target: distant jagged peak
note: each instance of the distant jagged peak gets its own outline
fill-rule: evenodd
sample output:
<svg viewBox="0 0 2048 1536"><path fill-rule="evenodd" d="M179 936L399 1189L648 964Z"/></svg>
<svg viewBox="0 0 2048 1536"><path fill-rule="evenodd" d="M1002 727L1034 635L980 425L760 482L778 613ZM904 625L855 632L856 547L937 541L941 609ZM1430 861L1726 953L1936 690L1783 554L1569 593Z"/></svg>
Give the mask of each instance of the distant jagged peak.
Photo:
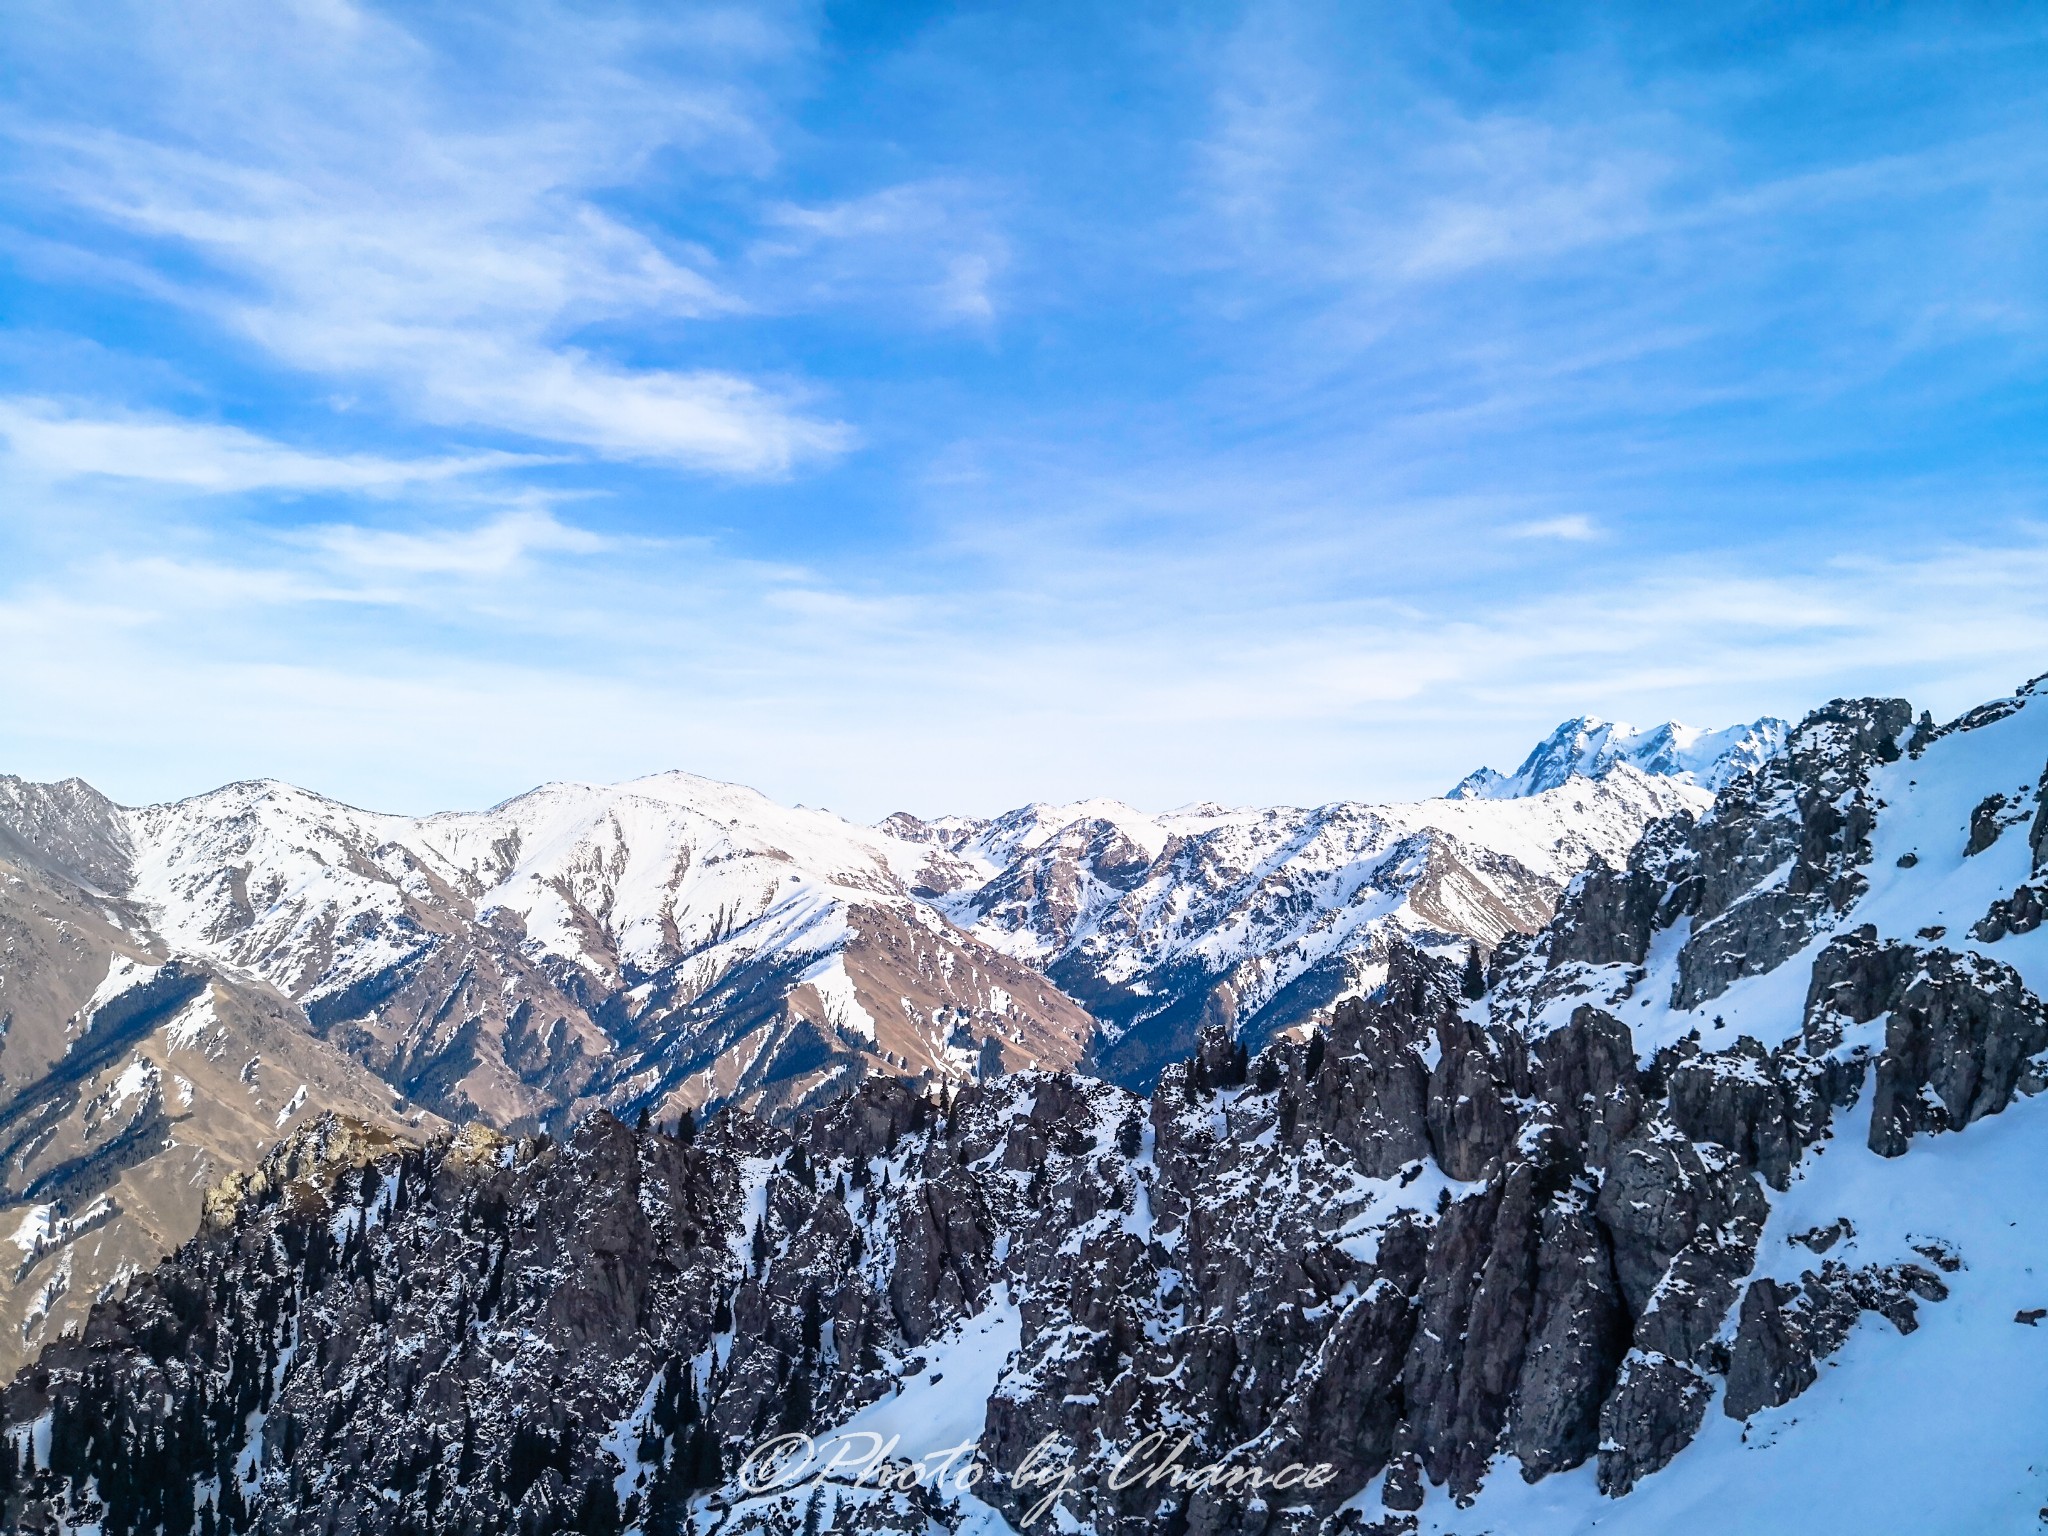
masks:
<svg viewBox="0 0 2048 1536"><path fill-rule="evenodd" d="M1603 778L1623 763L1646 775L1673 779L1714 792L1783 751L1791 729L1788 722L1773 716L1713 730L1668 721L1645 729L1585 714L1562 722L1532 750L1512 776L1482 766L1447 793L1450 799L1518 799L1561 787L1573 777Z"/></svg>

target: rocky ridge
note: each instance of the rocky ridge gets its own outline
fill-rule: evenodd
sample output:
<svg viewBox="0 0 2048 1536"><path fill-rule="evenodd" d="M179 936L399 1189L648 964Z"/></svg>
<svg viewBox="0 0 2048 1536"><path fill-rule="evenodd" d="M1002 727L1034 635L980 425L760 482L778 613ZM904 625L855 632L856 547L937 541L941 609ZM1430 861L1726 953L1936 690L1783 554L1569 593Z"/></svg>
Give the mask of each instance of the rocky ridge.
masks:
<svg viewBox="0 0 2048 1536"><path fill-rule="evenodd" d="M684 774L614 786L550 785L479 815L379 816L273 782L240 783L178 804L127 810L77 780L46 786L0 777L0 1089L0 1129L14 1166L0 1184L0 1239L13 1236L20 1262L0 1265L0 1371L192 1233L207 1182L256 1158L273 1137L325 1109L426 1134L444 1118L527 1132L607 1107L628 1115L729 1102L787 1115L871 1073L950 1081L1097 1056L1147 1083L1205 1019L1236 1019L1250 1036L1313 1016L1344 989L1373 984L1396 932L1447 945L1539 925L1569 874L1596 853L1619 858L1644 823L1696 792L1622 774L1494 810L1446 806L1195 813L1170 832L1116 807L1085 849L1083 870L1044 806L990 823L893 821L870 830ZM1061 906L1020 892L1111 888L1134 897L1120 916L1095 905L1063 916L1071 980L1104 1015L1093 1019L1041 970L1051 952L1032 935Z"/></svg>
<svg viewBox="0 0 2048 1536"><path fill-rule="evenodd" d="M199 1220L203 1191L226 1173L254 1164L281 1133L329 1108L421 1136L440 1124L312 1034L294 1003L252 977L165 945L131 904L118 897L130 852L118 810L78 782L43 787L0 778L0 1118L0 1374L8 1374L41 1343L82 1320L86 1309L190 1235Z"/></svg>
<svg viewBox="0 0 2048 1536"><path fill-rule="evenodd" d="M0 1399L0 1427L39 1446L6 1495L15 1527L301 1531L936 1530L1062 1529L1113 1532L1447 1531L1518 1518L1517 1530L1670 1528L1667 1498L1740 1499L1748 1444L1790 1457L1852 1399L1805 1405L1824 1376L1894 1337L1902 1370L2011 1324L2027 1249L1966 1209L2048 1215L1982 1157L2042 1148L2048 949L2031 933L1971 937L2037 870L2048 710L2030 690L1938 731L1892 700L1839 701L1801 722L1784 757L1728 786L1704 814L1663 821L1625 861L1575 880L1554 922L1478 966L1400 944L1372 996L1337 1007L1326 1030L1250 1048L1213 1025L1144 1099L1112 1084L1035 1071L939 1091L876 1077L785 1127L726 1112L688 1136L591 1117L565 1142L465 1137L381 1156L332 1123L301 1134L204 1234L45 1353ZM989 1473L970 1493L838 1480L760 1492L736 1480L746 1448L776 1431L906 1423L934 1436L964 1422ZM1991 1530L2042 1502L2017 1465L1915 1486L1877 1460L1873 1497ZM1154 1430L1209 1476L1124 1483L1118 1457ZM1328 1465L1315 1489L1250 1491L1226 1466ZM1969 1355L2013 1392L2039 1375L2010 1347ZM1065 1447L1058 1515L1040 1511L1044 1446ZM1883 1398L1888 1375L1850 1363L1831 1380ZM1988 1420L1976 1429L1979 1460L2013 1444ZM1918 1335L1932 1306L1947 1346Z"/></svg>
<svg viewBox="0 0 2048 1536"><path fill-rule="evenodd" d="M1187 1055L1202 1024L1218 1024L1258 1045L1276 1031L1319 1018L1342 997L1372 990L1383 980L1392 950L1404 942L1451 954L1542 928L1567 882L1595 858L1623 861L1646 825L1680 810L1702 808L1711 797L1683 779L1646 775L1629 764L1609 763L1598 777L1577 776L1516 801L1436 800L1381 807L1343 801L1319 807L1234 810L1205 805L1153 817L1109 801L1030 806L990 822L921 823L900 815L884 825L933 849L919 880L939 910L984 941L1038 967L1098 1020L1086 1068L1142 1092L1168 1063Z"/></svg>
<svg viewBox="0 0 2048 1536"><path fill-rule="evenodd" d="M1712 732L1671 722L1644 729L1582 715L1562 723L1531 751L1513 775L1487 768L1477 769L1447 793L1449 798L1521 798L1560 787L1574 777L1602 779L1624 764L1648 775L1672 778L1715 793L1782 751L1791 726L1773 716Z"/></svg>

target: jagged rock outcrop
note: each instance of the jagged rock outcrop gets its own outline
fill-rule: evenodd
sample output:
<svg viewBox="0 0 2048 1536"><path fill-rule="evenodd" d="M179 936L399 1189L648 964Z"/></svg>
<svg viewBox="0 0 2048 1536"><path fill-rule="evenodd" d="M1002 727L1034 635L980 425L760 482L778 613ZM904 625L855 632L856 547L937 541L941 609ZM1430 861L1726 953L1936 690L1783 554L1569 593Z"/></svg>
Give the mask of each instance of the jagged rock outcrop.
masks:
<svg viewBox="0 0 2048 1536"><path fill-rule="evenodd" d="M1745 1293L1730 1359L1723 1410L1731 1418L1746 1419L1763 1408L1781 1406L1805 1391L1817 1378L1816 1364L1839 1349L1864 1311L1880 1314L1903 1334L1918 1328L1917 1300L1946 1301L1949 1291L1938 1275L1918 1264L1851 1267L1829 1259L1817 1271L1806 1270L1795 1285L1765 1277L1754 1281Z"/></svg>
<svg viewBox="0 0 2048 1536"><path fill-rule="evenodd" d="M1686 896L1695 923L1679 959L1675 1005L1688 1008L1716 997L1738 978L1771 970L1802 948L1826 916L1843 913L1868 884L1861 867L1870 858L1869 836L1877 814L1868 787L1869 770L1900 756L1899 737L1913 721L1910 705L1894 700L1836 701L1800 723L1783 753L1760 768L1746 796L1731 798L1724 813L1703 818L1689 839L1694 884Z"/></svg>
<svg viewBox="0 0 2048 1536"><path fill-rule="evenodd" d="M1971 937L1981 942L1994 943L2010 934L2021 935L2034 931L2048 914L2048 908L2044 908L2042 894L2029 885L2020 884L2010 896L1994 899L1984 917L1971 929Z"/></svg>
<svg viewBox="0 0 2048 1536"><path fill-rule="evenodd" d="M2045 1084L2039 1065L2031 1059L2048 1048L2048 1012L2012 968L1980 955L1936 949L1923 956L1922 969L1908 984L1887 1021L1884 1050L1876 1065L1870 1147L1886 1156L1900 1156L1915 1133L1961 1128L2008 1105L2016 1091L2037 1091Z"/></svg>
<svg viewBox="0 0 2048 1536"><path fill-rule="evenodd" d="M1479 1506L1508 1474L1534 1481L1582 1467L1614 1498L1679 1465L1713 1409L1749 1421L1799 1399L1868 1313L1911 1333L1925 1304L1968 1305L1967 1244L1815 1197L1884 1178L1926 1133L1958 1133L2047 1084L2048 1034L2027 947L1945 947L1913 881L1971 882L1971 911L2016 880L2016 839L1967 855L1963 815L1981 788L1903 824L1929 849L1923 868L1884 814L1985 739L2030 723L2025 705L1917 738L1921 756L1892 763L1911 712L1869 701L1832 705L1796 729L1787 758L1738 778L1707 813L1663 825L1628 863L1577 881L1550 929L1497 951L1476 986L1464 955L1393 946L1377 987L1257 1050L1221 1002L1149 1096L1063 1073L1023 1071L945 1089L878 1076L782 1122L723 1112L689 1134L591 1116L566 1140L444 1137L422 1151L328 1122L214 1200L207 1228L171 1261L104 1303L0 1397L0 1434L44 1420L51 1449L1 1494L13 1529L177 1523L340 1536L680 1527L685 1507L733 1536L831 1529L939 1531L981 1518L942 1489L837 1484L764 1491L737 1480L742 1452L774 1433L889 1421L973 1438L981 1499L1010 1521L1114 1536L1396 1530L1434 1499ZM1798 899L1775 909L1804 974L1729 941L1728 915L1777 900L1800 869ZM1316 1481L1259 1485L1232 1469L1317 1466ZM1787 1242L1771 1207L1800 1190L1811 1216ZM1156 1477L1125 1477L1136 1448L1157 1459ZM1349 1505L1379 1478L1381 1513Z"/></svg>

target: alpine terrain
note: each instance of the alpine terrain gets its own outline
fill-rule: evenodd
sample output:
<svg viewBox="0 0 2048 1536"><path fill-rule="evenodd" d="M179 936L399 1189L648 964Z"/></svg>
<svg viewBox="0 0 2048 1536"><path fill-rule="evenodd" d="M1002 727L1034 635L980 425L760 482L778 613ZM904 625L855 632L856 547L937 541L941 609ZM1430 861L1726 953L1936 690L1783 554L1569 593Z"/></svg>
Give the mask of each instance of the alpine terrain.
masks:
<svg viewBox="0 0 2048 1536"><path fill-rule="evenodd" d="M747 789L675 772L616 786L551 784L482 813L411 818L365 812L281 783L239 783L171 805L123 809L85 785L0 780L0 917L9 936L0 975L0 1128L10 1159L0 1181L0 1293L0 1370L197 1229L202 1192L295 1124L327 1110L410 1137L473 1120L513 1134L571 1127L596 1108L663 1118L728 1103L773 1116L827 1101L871 1073L961 1083L1030 1067L1086 1067L1143 1089L1191 1046L1202 1021L1224 1021L1250 1042L1319 1016L1341 995L1377 985L1396 934L1451 954L1542 925L1566 881L1595 857L1619 861L1652 819L1707 798L1681 763L1582 754L1554 786L1518 802L1234 811L1205 807L1155 818L1109 802L1029 808L990 820L891 818L877 829L774 803ZM1765 722L1716 736L1730 765L1768 732Z"/></svg>
<svg viewBox="0 0 2048 1536"><path fill-rule="evenodd" d="M1046 1064L962 1076L871 1071L800 1108L625 1118L597 1109L547 1135L410 1121L388 1097L297 1120L271 1155L207 1193L199 1231L162 1264L127 1277L0 1394L0 1514L20 1531L511 1532L1089 1531L1100 1533L1813 1531L1999 1532L2037 1529L2048 1488L2038 1429L2048 1418L2047 1080L2048 701L2032 685L1941 727L1897 699L1836 700L1787 732L1780 747L1570 879L1549 920L1458 952L1413 916L1386 924L1372 987L1257 1043L1221 1008L1146 1092ZM529 938L505 949L575 995L560 950L617 955L623 980L664 944L624 914L663 909L615 874L610 905L575 893L577 862L530 830L395 825L363 817L350 833L427 916L501 901ZM135 831L90 847L48 816L9 855L145 897L181 945L243 944L234 976L197 991L162 957L136 1010L323 995L274 959L305 920L344 955L356 914L266 921L287 891L258 870L205 883L153 828L209 823L178 806L112 823ZM972 897L1023 866L1058 813L1026 817L1009 857L995 823L895 827L873 867L928 893L887 911L980 918L939 929L955 955L1068 952L1122 908L1084 883L1086 920L1042 929ZM1079 853L1086 880L1222 832L1251 844L1266 820L1200 810L1156 820L1093 806L1063 820L1121 827L1137 854ZM114 894L55 901L56 885L16 900L145 964ZM365 992L342 1014L303 1007L308 1039L353 1069L386 1049ZM286 791L240 789L245 850ZM301 878L374 881L332 850ZM407 942L396 909L378 909L385 944ZM518 893L523 857L559 872ZM802 887L819 848L784 849ZM613 1019L590 993L579 1029Z"/></svg>

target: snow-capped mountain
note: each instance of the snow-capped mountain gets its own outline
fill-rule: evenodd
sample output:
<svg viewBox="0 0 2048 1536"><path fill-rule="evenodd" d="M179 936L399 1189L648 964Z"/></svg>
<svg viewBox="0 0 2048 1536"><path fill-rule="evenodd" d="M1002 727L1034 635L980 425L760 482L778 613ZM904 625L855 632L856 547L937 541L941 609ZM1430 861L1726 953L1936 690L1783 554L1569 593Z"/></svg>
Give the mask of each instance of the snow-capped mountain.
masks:
<svg viewBox="0 0 2048 1536"><path fill-rule="evenodd" d="M1165 1063L1186 1055L1201 1022L1221 1022L1257 1045L1273 1031L1314 1017L1342 996L1370 989L1384 976L1388 943L1395 937L1459 951L1474 940L1489 949L1510 933L1529 933L1546 923L1565 884L1595 857L1621 862L1649 822L1709 803L1712 796L1682 777L1654 777L1617 762L1598 778L1575 778L1514 800L1445 799L1381 806L1344 802L1312 808L1227 809L1209 804L1152 816L1112 801L1028 806L988 822L923 823L898 815L883 827L932 850L917 874L918 886L947 917L993 946L1032 963L1090 1009L1100 1025L1090 1059L1095 1069L1132 1086L1147 1087Z"/></svg>
<svg viewBox="0 0 2048 1536"><path fill-rule="evenodd" d="M403 1134L421 1135L439 1124L341 1052L312 1035L298 1007L256 978L171 949L121 892L127 888L132 847L125 813L81 782L39 785L0 776L0 1374L10 1373L26 1352L82 1321L88 1308L129 1276L150 1267L196 1229L205 1188L262 1156L275 1139L327 1109Z"/></svg>
<svg viewBox="0 0 2048 1536"><path fill-rule="evenodd" d="M904 887L905 848L890 836L821 812L784 808L743 787L672 772L615 786L550 784L484 812L408 818L363 812L282 784L249 782L129 816L134 893L171 943L248 968L302 1002L313 1025L428 1105L514 1127L585 1101L673 1108L735 1097L774 1104L809 1097L864 1069L968 1077L978 1065L1065 1065L1079 1058L1090 1026L1085 1014L1033 971L946 923Z"/></svg>
<svg viewBox="0 0 2048 1536"><path fill-rule="evenodd" d="M1790 726L1774 717L1711 731L1670 722L1643 729L1584 715L1562 723L1532 750L1512 776L1480 767L1448 792L1451 799L1510 798L1539 794L1562 786L1575 776L1600 780L1621 765L1716 792L1783 750Z"/></svg>
<svg viewBox="0 0 2048 1536"><path fill-rule="evenodd" d="M1618 862L1652 819L1706 799L1695 786L1621 768L1517 800L1239 810L1204 805L1154 817L1111 802L1031 806L994 820L893 818L873 829L679 772L612 786L551 784L486 811L414 818L366 812L278 782L239 783L175 804L124 810L85 785L0 782L0 904L18 925L0 965L0 1078L15 1097L0 1119L15 1172L0 1183L0 1229L27 1234L14 1282L0 1280L0 1326L25 1345L70 1322L107 1284L190 1234L203 1185L306 1117L335 1107L399 1136L476 1118L506 1129L569 1125L597 1106L668 1119L682 1107L730 1102L785 1113L869 1073L949 1079L1075 1063L1147 1087L1207 1020L1234 1025L1252 1045L1379 981L1396 937L1455 952L1540 927L1567 880L1595 856Z"/></svg>
<svg viewBox="0 0 2048 1536"><path fill-rule="evenodd" d="M0 1394L0 1438L30 1455L0 1459L0 1521L22 1530L511 1531L1016 1533L1397 1536L2036 1530L2048 1498L2048 1261L2048 1003L2048 697L2032 686L1938 729L1897 699L1838 700L1800 722L1781 753L1577 878L1539 933L1505 940L1479 977L1411 943L1391 943L1383 985L1252 1055L1217 1026L1146 1095L1071 1074L1031 1071L945 1090L876 1075L793 1124L723 1113L686 1137L591 1116L567 1139L510 1143L478 1130L395 1155L339 1120L303 1128L257 1172L217 1192L206 1232ZM800 1431L823 1451L763 1478L753 1448Z"/></svg>

